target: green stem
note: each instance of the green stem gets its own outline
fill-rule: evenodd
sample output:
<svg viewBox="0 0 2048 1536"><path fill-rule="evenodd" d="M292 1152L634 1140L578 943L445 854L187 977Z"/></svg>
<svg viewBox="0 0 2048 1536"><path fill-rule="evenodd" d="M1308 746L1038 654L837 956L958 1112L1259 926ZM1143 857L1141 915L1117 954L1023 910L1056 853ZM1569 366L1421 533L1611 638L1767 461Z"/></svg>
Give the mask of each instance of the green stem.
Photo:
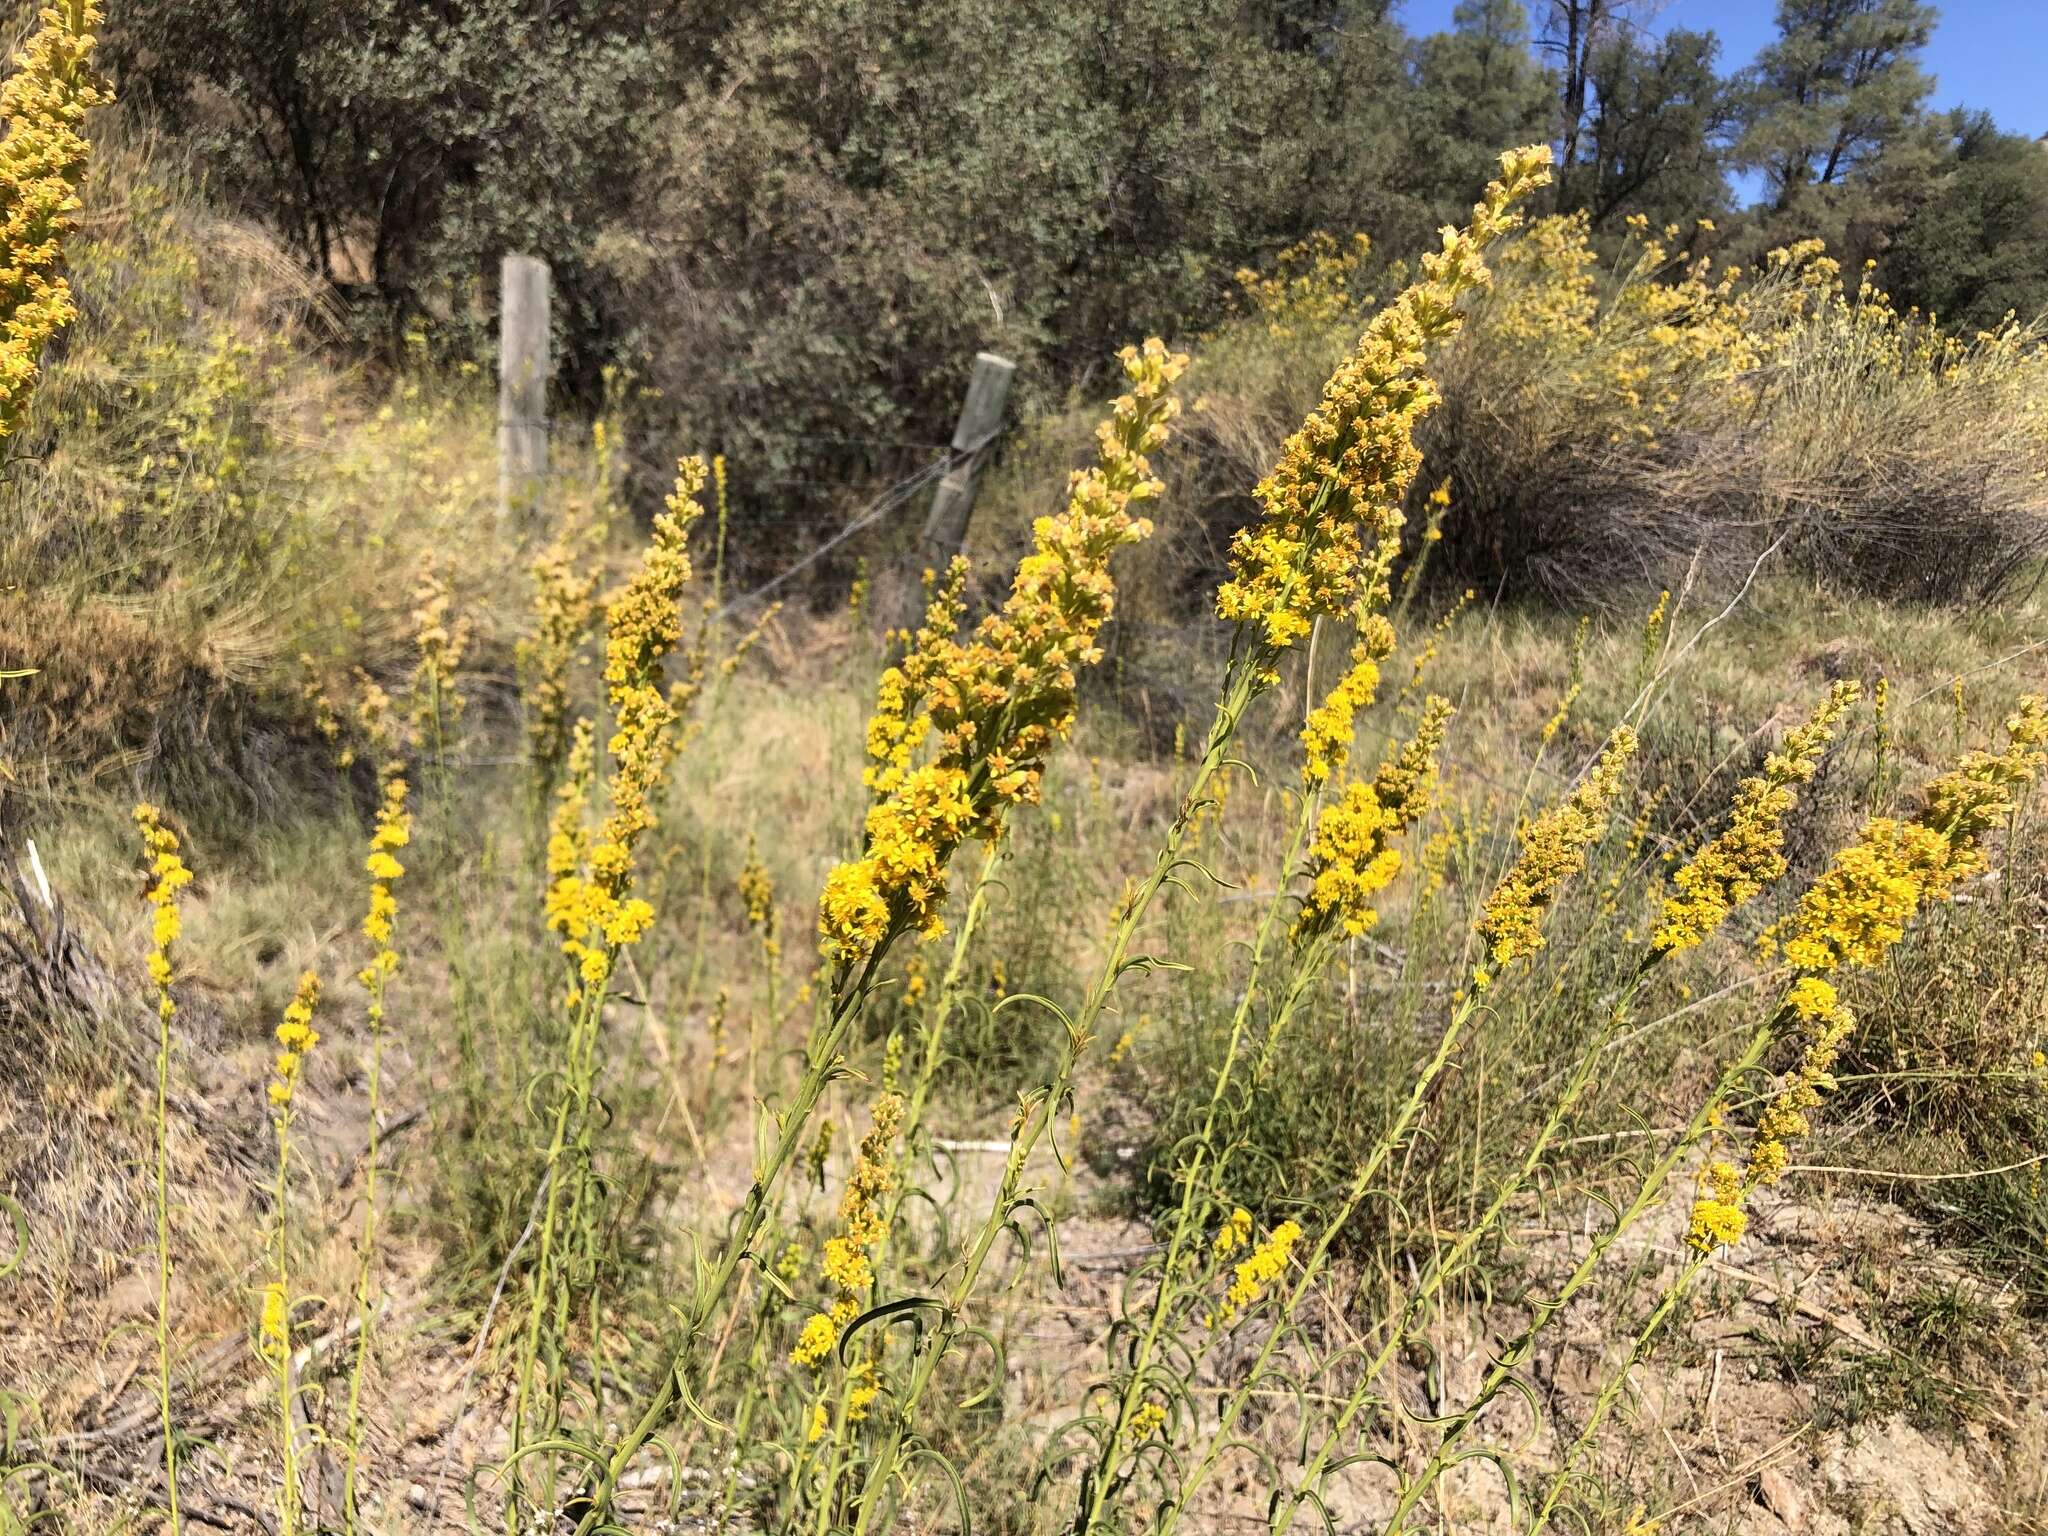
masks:
<svg viewBox="0 0 2048 1536"><path fill-rule="evenodd" d="M1580 1456L1593 1440L1636 1365L1643 1359L1652 1341L1688 1289L1700 1268L1707 1262L1709 1254L1696 1252L1662 1297L1633 1342L1623 1365L1604 1383L1583 1429L1568 1451L1530 1528L1529 1536L1541 1536L1562 1497Z"/></svg>
<svg viewBox="0 0 2048 1536"><path fill-rule="evenodd" d="M1539 1302L1525 1330L1498 1355L1471 1403L1447 1425L1434 1452L1418 1477L1406 1486L1385 1528L1387 1536L1396 1536L1405 1520L1454 1459L1457 1442L1532 1353L1539 1334L1590 1280L1609 1250L1660 1198L1671 1172L1696 1146L1739 1081L1760 1063L1777 1034L1775 1014L1754 1032L1741 1054L1724 1070L1713 1091L1673 1146L1647 1173L1630 1205L1595 1239L1556 1295Z"/></svg>
<svg viewBox="0 0 2048 1536"><path fill-rule="evenodd" d="M780 1131L766 1162L759 1168L715 1260L696 1289L682 1323L681 1335L660 1387L637 1422L615 1446L592 1493L588 1509L576 1529L576 1536L589 1536L607 1517L614 1490L631 1460L661 1426L679 1399L688 1397L700 1341L766 1221L771 1190L801 1145L810 1115L827 1082L838 1068L840 1048L869 991L877 968L896 934L886 935L857 972L842 972L830 1014L814 1029L807 1047L805 1069L780 1120Z"/></svg>
<svg viewBox="0 0 2048 1536"><path fill-rule="evenodd" d="M1078 1013L1068 1022L1067 1037L1051 1080L1025 1108L1012 1138L999 1190L950 1291L938 1321L921 1336L915 1348L910 1379L894 1403L885 1432L864 1477L852 1536L867 1536L883 1504L885 1490L901 1475L903 1447L940 1362L962 1332L962 1315L997 1239L1012 1221L1026 1163L1064 1099L1074 1069L1125 970L1131 944L1157 893L1183 866L1182 847L1211 778L1222 767L1245 711L1263 689L1268 660L1262 648L1254 647L1234 657L1201 760L1149 875L1124 904L1106 956Z"/></svg>
<svg viewBox="0 0 2048 1536"><path fill-rule="evenodd" d="M295 1536L301 1504L291 1382L292 1362L291 1332L292 1306L288 1278L288 1148L289 1110L281 1110L277 1120L278 1154L275 1190L277 1280L283 1317L282 1336L278 1341L277 1378L281 1439L282 1475L279 1496L281 1536Z"/></svg>
<svg viewBox="0 0 2048 1536"><path fill-rule="evenodd" d="M372 1331L370 1296L372 1258L376 1236L378 1163L381 1143L380 1103L383 1029L373 1025L367 1089L368 1105L368 1137L365 1166L364 1217L356 1286L357 1337L347 1401L344 1446L345 1462L343 1504L345 1530L353 1535L359 1525L358 1485L362 1432L361 1400ZM370 980L372 1014L381 1016L385 981L380 970Z"/></svg>
<svg viewBox="0 0 2048 1536"><path fill-rule="evenodd" d="M1465 1025L1477 1010L1482 994L1472 988L1450 1019L1433 1056L1418 1075L1405 1103L1358 1170L1335 1217L1326 1224L1245 1377L1221 1410L1217 1425L1200 1460L1182 1479L1180 1490L1157 1529L1159 1536L1171 1536L1195 1492L1201 1487L1229 1443L1236 1420L1263 1383L1265 1369L1281 1342L1290 1332L1289 1324L1320 1272L1335 1241L1422 1110L1433 1087L1452 1057Z"/></svg>
<svg viewBox="0 0 2048 1536"><path fill-rule="evenodd" d="M1369 1361L1315 1453L1294 1486L1293 1493L1277 1510L1271 1536L1285 1536L1306 1496L1318 1487L1332 1455L1354 1420L1372 1399L1373 1389L1402 1344L1413 1321L1452 1277L1461 1272L1472 1250L1491 1232L1515 1193L1526 1184L1589 1085L1603 1050L1624 1022L1647 971L1647 964L1632 977L1595 1042L1583 1053L1551 1113L1512 1174L1501 1182L1489 1206L1447 1251L1436 1257L1391 1325L1377 1354Z"/></svg>
<svg viewBox="0 0 2048 1536"><path fill-rule="evenodd" d="M181 1528L172 1404L172 1379L170 1322L170 1284L172 1273L169 1208L168 1131L168 1083L171 1043L169 994L166 988L159 1002L159 1048L157 1062L156 1131L156 1203L158 1263L157 1330L158 1356L158 1393L166 1473L167 1536L177 1536Z"/></svg>
<svg viewBox="0 0 2048 1536"><path fill-rule="evenodd" d="M1181 1177L1182 1191L1147 1324L1131 1355L1115 1424L1098 1457L1075 1533L1084 1536L1096 1528L1116 1488L1115 1474L1122 1462L1131 1422L1142 1404L1147 1373L1176 1298L1176 1276L1188 1241L1201 1225L1196 1210L1198 1192L1207 1193L1203 1180L1219 1115L1246 1032L1263 969L1267 949L1288 900L1289 880L1315 814L1318 795L1304 792L1289 845L1281 864L1282 875L1255 932L1246 981L1230 1025L1224 1060L1218 1069L1194 1152Z"/></svg>

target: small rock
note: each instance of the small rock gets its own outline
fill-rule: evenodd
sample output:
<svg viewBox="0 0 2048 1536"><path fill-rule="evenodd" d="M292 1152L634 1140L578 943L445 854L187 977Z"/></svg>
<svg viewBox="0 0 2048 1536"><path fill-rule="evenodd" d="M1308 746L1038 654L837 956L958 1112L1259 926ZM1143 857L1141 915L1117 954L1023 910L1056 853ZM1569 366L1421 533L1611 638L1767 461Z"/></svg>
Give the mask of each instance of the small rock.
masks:
<svg viewBox="0 0 2048 1536"><path fill-rule="evenodd" d="M427 1511L429 1503L429 1492L424 1484L416 1482L410 1485L406 1492L406 1501L414 1510Z"/></svg>
<svg viewBox="0 0 2048 1536"><path fill-rule="evenodd" d="M1759 1500L1777 1516L1787 1529L1796 1532L1802 1528L1804 1510L1803 1498L1798 1489L1784 1473L1774 1467L1765 1469L1758 1477L1757 1493Z"/></svg>

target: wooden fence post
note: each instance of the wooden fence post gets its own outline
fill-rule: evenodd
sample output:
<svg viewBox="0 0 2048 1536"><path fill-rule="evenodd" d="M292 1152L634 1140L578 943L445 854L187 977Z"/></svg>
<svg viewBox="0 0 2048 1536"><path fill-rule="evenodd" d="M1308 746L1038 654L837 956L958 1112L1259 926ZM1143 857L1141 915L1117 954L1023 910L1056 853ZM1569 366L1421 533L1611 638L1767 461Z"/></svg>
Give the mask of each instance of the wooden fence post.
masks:
<svg viewBox="0 0 2048 1536"><path fill-rule="evenodd" d="M550 270L545 260L512 253L502 257L499 415L500 516L530 509L537 500L548 469L547 391L550 374Z"/></svg>
<svg viewBox="0 0 2048 1536"><path fill-rule="evenodd" d="M940 570L964 545L981 468L988 448L999 428L1016 367L1015 363L991 352L978 353L951 445L959 460L942 478L935 493L923 533L924 556L929 567Z"/></svg>

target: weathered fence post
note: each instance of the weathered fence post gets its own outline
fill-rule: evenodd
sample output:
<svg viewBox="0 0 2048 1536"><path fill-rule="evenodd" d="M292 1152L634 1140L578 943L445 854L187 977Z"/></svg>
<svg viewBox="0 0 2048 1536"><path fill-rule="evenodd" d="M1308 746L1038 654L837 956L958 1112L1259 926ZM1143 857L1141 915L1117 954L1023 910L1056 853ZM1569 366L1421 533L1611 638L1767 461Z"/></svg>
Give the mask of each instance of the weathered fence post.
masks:
<svg viewBox="0 0 2048 1536"><path fill-rule="evenodd" d="M547 473L547 391L550 374L550 270L545 260L510 253L502 258L499 419L500 515L534 506Z"/></svg>
<svg viewBox="0 0 2048 1536"><path fill-rule="evenodd" d="M981 468L988 448L998 430L1016 368L1015 363L994 353L978 353L952 441L953 452L961 457L939 482L923 532L924 558L933 569L941 569L964 545Z"/></svg>

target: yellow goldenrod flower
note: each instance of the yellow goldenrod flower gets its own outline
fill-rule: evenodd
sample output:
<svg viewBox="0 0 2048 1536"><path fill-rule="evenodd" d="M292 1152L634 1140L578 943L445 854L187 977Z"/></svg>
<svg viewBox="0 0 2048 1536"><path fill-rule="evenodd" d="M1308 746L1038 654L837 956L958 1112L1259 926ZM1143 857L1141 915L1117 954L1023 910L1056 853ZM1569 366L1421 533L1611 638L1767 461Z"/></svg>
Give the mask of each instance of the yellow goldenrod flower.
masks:
<svg viewBox="0 0 2048 1536"><path fill-rule="evenodd" d="M1169 392L1188 362L1155 340L1120 355L1130 387L1097 433L1098 463L1071 476L1066 510L1034 524L1034 551L1019 564L1007 601L963 642L954 638L964 566L957 561L935 592L927 620L906 660L885 674L869 735L870 783L880 798L867 815L865 853L831 871L821 899L820 936L827 957L849 964L864 960L895 930L937 931L946 893L945 866L966 836L997 836L1008 805L1035 799L1046 756L1072 725L1079 669L1100 659L1096 638L1113 611L1114 589L1107 565L1115 550L1149 535L1151 524L1132 510L1164 489L1145 456L1163 442L1178 405Z"/></svg>
<svg viewBox="0 0 2048 1536"><path fill-rule="evenodd" d="M875 1101L870 1131L863 1137L839 1207L840 1230L825 1243L820 1267L834 1295L830 1310L809 1318L790 1357L794 1363L815 1367L822 1362L843 1329L859 1312L875 1282L870 1255L887 1235L886 1205L896 1177L892 1145L902 1121L903 1099L893 1092L883 1092Z"/></svg>
<svg viewBox="0 0 2048 1536"><path fill-rule="evenodd" d="M306 1057L320 1037L311 1024L321 985L316 974L309 970L301 974L293 998L275 1032L278 1048L268 1094L272 1107L282 1115L289 1114Z"/></svg>
<svg viewBox="0 0 2048 1536"><path fill-rule="evenodd" d="M1637 747L1636 735L1628 726L1617 727L1589 774L1565 801L1546 810L1520 830L1521 857L1486 901L1478 927L1497 966L1505 966L1544 947L1541 920L1561 886L1583 867L1588 849L1604 832L1626 768Z"/></svg>
<svg viewBox="0 0 2048 1536"><path fill-rule="evenodd" d="M1427 816L1435 802L1438 783L1437 759L1455 709L1447 699L1433 694L1426 699L1414 735L1380 765L1373 781L1374 794L1392 829L1403 832Z"/></svg>
<svg viewBox="0 0 2048 1536"><path fill-rule="evenodd" d="M158 1013L168 1021L177 1009L168 989L173 978L172 949L183 928L177 893L194 878L181 857L179 839L163 824L161 811L146 802L135 807L133 814L147 856L150 883L145 895L152 908L151 948L147 960L149 974L158 994Z"/></svg>
<svg viewBox="0 0 2048 1536"><path fill-rule="evenodd" d="M1981 837L2010 814L2018 788L2036 778L2048 757L2048 701L2029 695L2006 722L2008 744L2002 752L1971 752L1928 786L1923 811L1910 823L1874 817L1811 886L1794 912L1765 936L1766 952L1779 947L1787 961L1808 973L1877 965L1924 901L1944 899L1956 882L1982 866ZM1721 1163L1708 1171L1708 1189L1695 1203L1691 1240L1703 1252L1741 1237L1743 1202L1755 1187L1776 1183L1788 1166L1790 1144L1810 1132L1810 1114L1834 1085L1832 1066L1855 1021L1832 985L1820 975L1805 974L1791 985L1778 1012L1802 1046L1800 1058L1756 1123L1746 1163L1738 1175Z"/></svg>
<svg viewBox="0 0 2048 1536"><path fill-rule="evenodd" d="M450 620L453 594L433 559L423 562L414 591L413 628L417 660L412 680L413 716L416 725L455 720L461 715L463 700L455 683L472 635L467 615Z"/></svg>
<svg viewBox="0 0 2048 1536"><path fill-rule="evenodd" d="M744 905L748 924L762 932L764 943L772 955L776 947L776 919L774 901L775 894L773 880L765 866L761 863L754 838L750 833L747 857L738 880L738 889Z"/></svg>
<svg viewBox="0 0 2048 1536"><path fill-rule="evenodd" d="M808 1318L803 1326L797 1343L792 1349L790 1357L793 1364L814 1368L822 1364L836 1342L838 1330L831 1317L822 1312Z"/></svg>
<svg viewBox="0 0 2048 1536"><path fill-rule="evenodd" d="M1788 733L1777 752L1767 755L1763 774L1746 778L1738 785L1728 827L1673 876L1674 894L1666 898L1652 942L1660 952L1679 952L1701 944L1732 912L1785 873L1787 865L1782 851L1785 819L1797 802L1796 786L1810 781L1832 736L1834 721L1855 702L1861 690L1854 682L1838 682L1804 725Z"/></svg>
<svg viewBox="0 0 2048 1536"><path fill-rule="evenodd" d="M1718 1160L1707 1168L1692 1212L1688 1241L1702 1253L1739 1241L1747 1227L1746 1201L1756 1187L1776 1183L1789 1164L1789 1143L1810 1132L1809 1114L1833 1086L1832 1063L1853 1026L1853 1017L1827 981L1809 975L1794 982L1779 1011L1804 1044L1799 1063L1758 1119L1747 1160L1741 1170Z"/></svg>
<svg viewBox="0 0 2048 1536"><path fill-rule="evenodd" d="M1379 664L1393 651L1395 639L1392 627L1382 616L1362 613L1358 617L1359 633L1350 653L1350 667L1324 699L1308 716L1300 738L1304 747L1303 784L1312 790L1346 767L1357 712L1371 705L1379 682Z"/></svg>
<svg viewBox="0 0 2048 1536"><path fill-rule="evenodd" d="M846 1401L846 1418L848 1423L859 1423L864 1421L872 1404L880 1394L880 1385L876 1363L872 1357L857 1363L850 1372Z"/></svg>
<svg viewBox="0 0 2048 1536"><path fill-rule="evenodd" d="M1747 1227L1747 1215L1742 1205L1743 1193L1741 1172L1727 1162L1716 1162L1708 1166L1703 1177L1704 1192L1696 1198L1692 1209L1688 1238L1693 1247L1703 1252L1739 1241Z"/></svg>
<svg viewBox="0 0 2048 1536"><path fill-rule="evenodd" d="M1398 875L1403 858L1392 842L1428 811L1436 779L1435 759L1454 709L1446 700L1433 695L1427 702L1415 737L1384 760L1373 781L1354 781L1318 815L1305 866L1310 882L1294 932L1297 943L1329 931L1334 924L1353 937L1367 932L1379 919L1372 899Z"/></svg>
<svg viewBox="0 0 2048 1536"><path fill-rule="evenodd" d="M1302 1227L1288 1219L1274 1229L1249 1257L1235 1266L1233 1281L1226 1293L1222 1307L1211 1321L1211 1326L1228 1326L1258 1299L1286 1270L1294 1247L1303 1235Z"/></svg>
<svg viewBox="0 0 2048 1536"><path fill-rule="evenodd" d="M1164 1406L1155 1402L1148 1402L1141 1405L1132 1413L1127 1430L1127 1442L1133 1445L1141 1445L1161 1430L1167 1421L1167 1411Z"/></svg>
<svg viewBox="0 0 2048 1536"><path fill-rule="evenodd" d="M406 806L408 787L404 779L393 772L386 777L384 793L364 866L371 879L368 905L361 930L372 946L372 957L358 977L373 992L368 1017L372 1031L380 1028L384 1019L382 985L396 970L398 961L393 942L397 905L393 887L406 871L394 854L410 842L411 818Z"/></svg>
<svg viewBox="0 0 2048 1536"><path fill-rule="evenodd" d="M1510 151L1501 157L1501 179L1490 184L1465 229L1445 228L1440 249L1423 257L1423 275L1374 317L1351 356L1331 375L1321 402L1287 443L1273 472L1255 489L1264 515L1232 540L1231 577L1218 591L1218 613L1226 619L1259 625L1266 644L1279 650L1305 637L1315 615L1341 616L1363 595L1376 606L1399 541L1400 503L1421 463L1412 430L1439 398L1422 370L1428 347L1452 335L1461 324L1456 302L1463 293L1490 280L1480 252L1516 221L1514 205L1548 181L1548 145Z"/></svg>
<svg viewBox="0 0 2048 1536"><path fill-rule="evenodd" d="M656 819L651 798L674 760L677 714L662 686L662 665L682 639L681 598L693 572L686 545L688 528L703 512L695 497L706 477L702 460L694 457L679 461L677 485L654 520L652 543L630 581L606 605L605 683L612 714L606 811L593 836L584 822L593 773L590 730L582 720L572 734L568 780L562 788L549 841L549 866L554 878L546 898L547 918L578 973L572 996L606 983L620 950L638 942L654 921L653 906L633 895L635 847Z"/></svg>
<svg viewBox="0 0 2048 1536"><path fill-rule="evenodd" d="M1250 1242L1253 1226L1253 1219L1249 1211L1241 1207L1236 1207L1228 1220L1220 1227L1214 1240L1214 1254L1220 1258L1226 1256Z"/></svg>
<svg viewBox="0 0 2048 1536"><path fill-rule="evenodd" d="M280 1364L290 1352L290 1333L285 1284L274 1279L264 1287L259 1326L259 1346L262 1356L275 1367Z"/></svg>
<svg viewBox="0 0 2048 1536"><path fill-rule="evenodd" d="M1641 676L1646 678L1650 675L1663 640L1664 631L1668 620L1668 610L1671 592L1664 588L1646 621L1639 662Z"/></svg>
<svg viewBox="0 0 2048 1536"><path fill-rule="evenodd" d="M0 215L0 447L23 430L46 345L77 314L69 286L58 267L65 241L74 232L90 147L81 130L88 111L111 100L111 93L90 60L103 14L96 0L67 0L39 11L37 28L14 61L15 70L0 89L0 120L6 127L0 143L0 181L7 189L4 215Z"/></svg>
<svg viewBox="0 0 2048 1536"><path fill-rule="evenodd" d="M530 568L535 591L536 634L517 643L515 654L527 714L530 749L544 786L551 786L569 748L569 673L577 654L593 635L597 616L596 575L579 572L571 548L559 541L541 552Z"/></svg>
<svg viewBox="0 0 2048 1536"><path fill-rule="evenodd" d="M821 1399L813 1403L807 1416L805 1434L807 1443L815 1443L823 1437L828 1426L828 1411L826 1403Z"/></svg>
<svg viewBox="0 0 2048 1536"><path fill-rule="evenodd" d="M1981 836L2007 817L2019 787L2034 780L2048 756L2048 702L2029 695L2006 722L2008 742L2003 752L1967 752L1953 769L1928 784L1923 811L1909 822L1873 817L1802 898L1796 910L1764 935L1764 952L1781 951L1785 960L1802 970L1826 972L1843 965L1871 966L1899 939L1923 900L1943 900L1956 883L1982 868Z"/></svg>

